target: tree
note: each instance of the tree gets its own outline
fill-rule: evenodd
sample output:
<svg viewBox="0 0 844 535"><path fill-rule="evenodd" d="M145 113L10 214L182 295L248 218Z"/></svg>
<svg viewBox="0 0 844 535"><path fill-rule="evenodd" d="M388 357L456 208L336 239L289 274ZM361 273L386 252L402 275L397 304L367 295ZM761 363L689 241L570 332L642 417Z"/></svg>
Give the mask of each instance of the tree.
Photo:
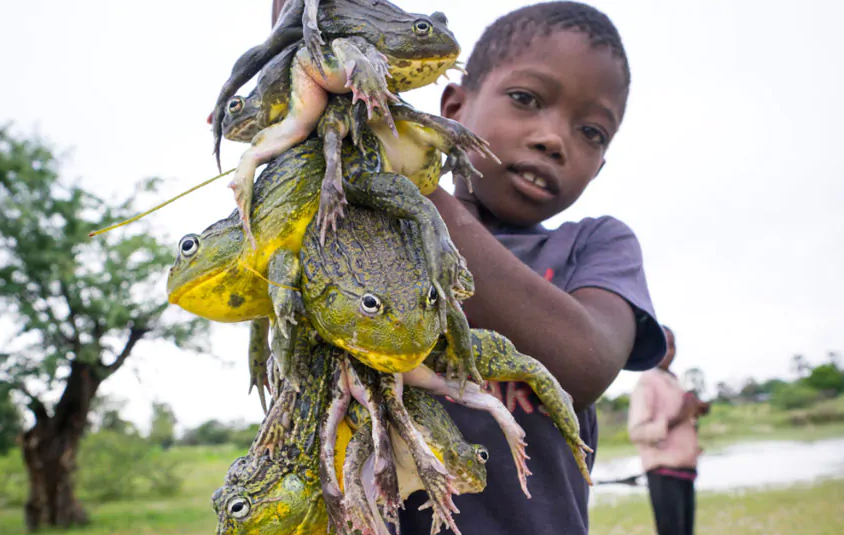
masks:
<svg viewBox="0 0 844 535"><path fill-rule="evenodd" d="M797 354L792 357L792 368L794 372L798 378L803 378L809 375L812 369L807 360L802 354Z"/></svg>
<svg viewBox="0 0 844 535"><path fill-rule="evenodd" d="M155 192L156 180L144 180L121 204L109 204L79 186L59 180L59 163L48 146L37 140L17 139L4 127L0 128L0 246L0 308L13 324L14 332L7 342L0 340L0 382L5 382L26 397L35 424L23 434L22 451L29 478L29 497L25 507L25 521L30 532L46 525L66 526L87 523L87 515L75 496L73 479L79 442L86 428L88 413L100 385L123 366L143 340L163 340L185 349L204 350L208 323L201 320L180 321L166 313L167 301L158 288L167 265L172 263L173 251L148 232L142 222L94 239L87 237L90 232L122 220L135 213L132 201L144 192Z"/></svg>
<svg viewBox="0 0 844 535"><path fill-rule="evenodd" d="M11 448L15 446L17 438L21 431L22 427L22 416L20 410L13 400L11 394L11 388L6 385L0 385L0 456L5 455Z"/></svg>
<svg viewBox="0 0 844 535"><path fill-rule="evenodd" d="M737 396L735 390L727 383L722 381L716 384L716 401L723 403L732 403Z"/></svg>
<svg viewBox="0 0 844 535"><path fill-rule="evenodd" d="M802 381L810 387L820 392L827 392L834 395L844 393L844 373L833 364L824 364L814 368L809 376Z"/></svg>
<svg viewBox="0 0 844 535"><path fill-rule="evenodd" d="M829 351L827 355L830 364L840 370L841 368L841 359L840 354L836 351Z"/></svg>
<svg viewBox="0 0 844 535"><path fill-rule="evenodd" d="M699 368L695 367L688 370L684 373L684 381L696 395L700 398L704 396L706 384L704 372Z"/></svg>
<svg viewBox="0 0 844 535"><path fill-rule="evenodd" d="M177 421L174 413L172 409L168 404L154 402L152 408L153 411L149 437L150 441L161 446L162 448L166 449L173 445L174 441L175 427Z"/></svg>

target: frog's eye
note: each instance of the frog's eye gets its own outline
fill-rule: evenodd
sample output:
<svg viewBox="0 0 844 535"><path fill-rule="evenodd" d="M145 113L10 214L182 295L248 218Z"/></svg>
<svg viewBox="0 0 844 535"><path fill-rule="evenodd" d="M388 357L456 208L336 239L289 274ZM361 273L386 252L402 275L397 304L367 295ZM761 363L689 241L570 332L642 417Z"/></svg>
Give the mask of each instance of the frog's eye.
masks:
<svg viewBox="0 0 844 535"><path fill-rule="evenodd" d="M241 519L247 516L251 509L251 505L247 499L240 497L232 497L227 504L227 512L232 518Z"/></svg>
<svg viewBox="0 0 844 535"><path fill-rule="evenodd" d="M477 459L481 464L485 464L489 459L489 454L487 449L483 446L477 446L476 455Z"/></svg>
<svg viewBox="0 0 844 535"><path fill-rule="evenodd" d="M372 294L364 294L361 298L361 310L365 313L371 315L377 314L381 309L382 305L380 299Z"/></svg>
<svg viewBox="0 0 844 535"><path fill-rule="evenodd" d="M227 109L229 113L234 114L238 113L242 110L244 105L244 101L242 97L236 96L229 100L227 105Z"/></svg>
<svg viewBox="0 0 844 535"><path fill-rule="evenodd" d="M433 30L432 24L427 20L423 19L419 19L413 23L413 32L419 36L426 36L431 34Z"/></svg>
<svg viewBox="0 0 844 535"><path fill-rule="evenodd" d="M199 245L199 239L197 235L193 234L188 234L181 239L179 243L179 248L180 252L183 257L188 258L192 256L197 252Z"/></svg>
<svg viewBox="0 0 844 535"><path fill-rule="evenodd" d="M427 303L429 306L433 306L437 303L439 296L438 292L435 286L433 284L429 289L427 296Z"/></svg>

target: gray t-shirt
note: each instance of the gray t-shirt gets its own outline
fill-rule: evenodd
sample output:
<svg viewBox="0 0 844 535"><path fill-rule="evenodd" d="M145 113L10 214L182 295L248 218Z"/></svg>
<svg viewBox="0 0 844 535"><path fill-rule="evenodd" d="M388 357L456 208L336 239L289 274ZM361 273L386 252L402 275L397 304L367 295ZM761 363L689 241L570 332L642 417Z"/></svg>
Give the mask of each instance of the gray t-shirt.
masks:
<svg viewBox="0 0 844 535"><path fill-rule="evenodd" d="M490 452L487 486L482 493L454 497L459 512L455 520L463 535L527 534L536 535L549 534L584 535L588 533L588 486L580 474L567 445L533 392L524 382L490 383L491 391L506 404L526 433L528 466L533 474L527 479L532 498L528 499L521 491L511 454L503 433L491 417L440 398L455 422L468 441L485 445ZM603 288L624 298L634 310L636 319L636 340L625 369L639 372L653 367L662 359L666 349L664 336L655 316L646 283L640 246L632 230L622 222L608 216L564 224L552 231L540 226L529 228L500 228L493 231L499 241L527 265L567 293L585 287ZM401 535L429 535L431 522L431 510L416 511L428 498L423 490L410 496L400 516ZM594 405L578 414L583 440L593 449L597 449L598 430ZM594 462L594 453L586 458L590 471Z"/></svg>

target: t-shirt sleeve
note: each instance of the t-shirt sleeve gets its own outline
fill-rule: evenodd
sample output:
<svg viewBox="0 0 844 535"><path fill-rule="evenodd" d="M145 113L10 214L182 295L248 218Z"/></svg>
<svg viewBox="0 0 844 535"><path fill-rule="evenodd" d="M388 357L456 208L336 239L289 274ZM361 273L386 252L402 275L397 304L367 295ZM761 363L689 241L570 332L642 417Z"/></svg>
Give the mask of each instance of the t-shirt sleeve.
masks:
<svg viewBox="0 0 844 535"><path fill-rule="evenodd" d="M641 247L633 231L624 223L614 218L607 216L591 220L589 225L585 225L573 244L572 254L566 261L574 264L569 266L570 274L563 289L567 292L572 292L580 288L593 287L605 289L623 297L631 306L635 314L636 324L636 336L633 348L624 369L632 371L641 371L649 369L659 363L666 351L666 343L663 331L657 320L648 290L643 264Z"/></svg>

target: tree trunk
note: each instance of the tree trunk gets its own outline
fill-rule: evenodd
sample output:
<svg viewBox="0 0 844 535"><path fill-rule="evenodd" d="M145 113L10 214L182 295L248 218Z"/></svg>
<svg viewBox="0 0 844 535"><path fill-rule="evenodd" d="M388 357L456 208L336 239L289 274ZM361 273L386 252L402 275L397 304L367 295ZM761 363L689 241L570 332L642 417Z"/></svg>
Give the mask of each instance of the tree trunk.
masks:
<svg viewBox="0 0 844 535"><path fill-rule="evenodd" d="M64 392L56 407L54 414L51 418L43 407L33 409L36 416L36 424L24 434L22 451L29 477L30 489L29 498L25 506L25 519L28 531L33 532L44 526L69 527L73 525L83 525L88 523L88 515L75 497L73 476L76 468L76 457L80 440L85 430L91 402L101 381L96 365L73 361L71 365L71 372Z"/></svg>

